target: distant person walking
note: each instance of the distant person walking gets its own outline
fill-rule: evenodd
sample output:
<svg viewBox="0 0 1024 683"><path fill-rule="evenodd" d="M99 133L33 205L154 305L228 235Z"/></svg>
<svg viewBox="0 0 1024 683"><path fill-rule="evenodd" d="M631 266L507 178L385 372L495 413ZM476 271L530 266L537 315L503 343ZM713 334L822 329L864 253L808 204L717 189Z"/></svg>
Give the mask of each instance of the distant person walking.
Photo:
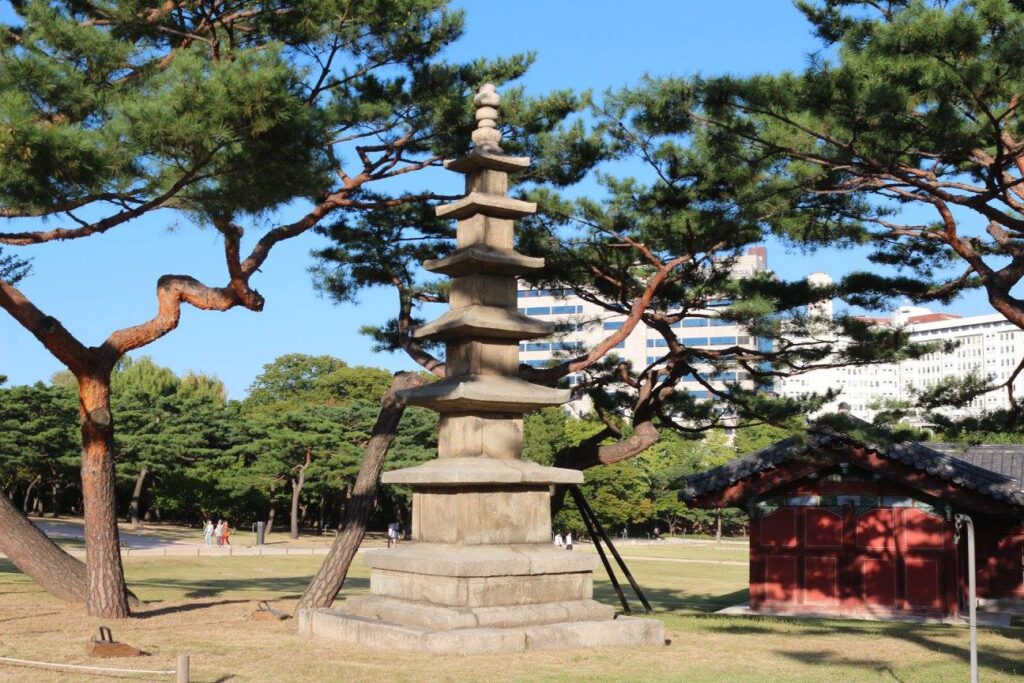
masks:
<svg viewBox="0 0 1024 683"><path fill-rule="evenodd" d="M223 533L222 537L223 541L223 545L230 546L230 535L232 530L228 522L225 520L223 523Z"/></svg>
<svg viewBox="0 0 1024 683"><path fill-rule="evenodd" d="M573 551L573 541L571 532L567 532L565 536L565 544L566 550Z"/></svg>
<svg viewBox="0 0 1024 683"><path fill-rule="evenodd" d="M212 520L207 519L204 529L204 542L207 547L211 547L213 543L214 527Z"/></svg>
<svg viewBox="0 0 1024 683"><path fill-rule="evenodd" d="M564 540L561 533L556 533L554 537L553 544L560 549L564 549L565 545Z"/></svg>
<svg viewBox="0 0 1024 683"><path fill-rule="evenodd" d="M387 528L388 546L386 547L390 548L398 542L398 523L390 523Z"/></svg>
<svg viewBox="0 0 1024 683"><path fill-rule="evenodd" d="M224 545L224 528L225 524L224 520L219 520L214 530L214 537L215 537L217 546L220 547Z"/></svg>

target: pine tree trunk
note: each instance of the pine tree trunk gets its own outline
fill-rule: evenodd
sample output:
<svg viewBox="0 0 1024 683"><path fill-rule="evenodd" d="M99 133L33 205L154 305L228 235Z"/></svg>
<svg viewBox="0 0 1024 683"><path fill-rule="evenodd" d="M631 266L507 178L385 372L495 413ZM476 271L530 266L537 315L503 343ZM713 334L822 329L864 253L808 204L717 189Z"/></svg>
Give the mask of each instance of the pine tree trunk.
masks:
<svg viewBox="0 0 1024 683"><path fill-rule="evenodd" d="M114 432L112 416L110 410L110 370L79 377L80 418L83 443L82 468L82 485L85 528L87 583L86 609L90 616L109 618L124 618L130 616L120 552L116 504L113 454Z"/></svg>
<svg viewBox="0 0 1024 683"><path fill-rule="evenodd" d="M291 478L292 492L290 510L290 531L289 535L291 539L299 539L299 526L298 521L299 509L299 499L301 491L301 485L297 479Z"/></svg>
<svg viewBox="0 0 1024 683"><path fill-rule="evenodd" d="M385 395L358 473L356 483L345 510L342 530L336 538L324 562L299 601L296 610L329 607L341 589L354 556L365 535L366 527L373 510L377 485L386 455L395 438L398 426L406 405L395 395L398 390L413 388L423 383L422 379L413 374L401 372L396 374L389 390Z"/></svg>
<svg viewBox="0 0 1024 683"><path fill-rule="evenodd" d="M716 508L716 542L721 544L722 536L722 519L721 508Z"/></svg>
<svg viewBox="0 0 1024 683"><path fill-rule="evenodd" d="M27 489L23 500L22 511L27 515L30 509L29 503L34 489L42 480L42 475L37 475L30 484Z"/></svg>
<svg viewBox="0 0 1024 683"><path fill-rule="evenodd" d="M272 503L267 516L266 528L265 531L265 535L269 535L273 528L275 517L276 511Z"/></svg>
<svg viewBox="0 0 1024 683"><path fill-rule="evenodd" d="M146 480L149 473L147 467L142 467L138 475L135 485L130 505L130 520L133 529L142 529L141 516L141 498Z"/></svg>
<svg viewBox="0 0 1024 683"><path fill-rule="evenodd" d="M48 592L66 601L84 603L86 596L86 569L85 564L68 554L59 547L15 507L6 496L0 495L0 547L0 551L22 572Z"/></svg>
<svg viewBox="0 0 1024 683"><path fill-rule="evenodd" d="M307 448L304 463L297 468L298 470L297 476L291 479L292 489L292 494L290 512L290 538L295 539L299 539L299 507L302 489L305 483L305 476L306 470L311 462L312 452L312 448Z"/></svg>
<svg viewBox="0 0 1024 683"><path fill-rule="evenodd" d="M55 481L51 484L52 504L52 509L51 511L52 517L56 519L59 515L60 511L60 485Z"/></svg>

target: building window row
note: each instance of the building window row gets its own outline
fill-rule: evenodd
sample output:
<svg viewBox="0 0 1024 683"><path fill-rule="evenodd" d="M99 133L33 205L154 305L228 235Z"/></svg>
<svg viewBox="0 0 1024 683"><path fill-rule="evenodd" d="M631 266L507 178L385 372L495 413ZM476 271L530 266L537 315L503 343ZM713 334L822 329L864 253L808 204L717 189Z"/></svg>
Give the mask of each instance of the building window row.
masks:
<svg viewBox="0 0 1024 683"><path fill-rule="evenodd" d="M529 298L549 296L553 296L557 297L562 296L567 296L573 293L572 290L566 289L554 289L550 290L540 289L528 289L524 290L518 290L516 295L520 298Z"/></svg>
<svg viewBox="0 0 1024 683"><path fill-rule="evenodd" d="M556 315L575 314L583 312L583 306L579 305L572 305L568 306L546 306L519 308L519 312L528 315Z"/></svg>

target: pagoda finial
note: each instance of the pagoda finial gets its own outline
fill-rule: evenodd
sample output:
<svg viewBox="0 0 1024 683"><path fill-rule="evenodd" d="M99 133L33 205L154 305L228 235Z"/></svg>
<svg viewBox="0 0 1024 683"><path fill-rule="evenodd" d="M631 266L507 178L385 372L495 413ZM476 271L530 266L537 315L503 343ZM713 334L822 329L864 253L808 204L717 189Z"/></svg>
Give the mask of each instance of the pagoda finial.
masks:
<svg viewBox="0 0 1024 683"><path fill-rule="evenodd" d="M475 118L477 123L477 127L470 136L478 149L501 152L499 144L501 140L501 134L497 127L498 108L500 103L500 96L492 83L487 83L482 85L474 99L476 110Z"/></svg>

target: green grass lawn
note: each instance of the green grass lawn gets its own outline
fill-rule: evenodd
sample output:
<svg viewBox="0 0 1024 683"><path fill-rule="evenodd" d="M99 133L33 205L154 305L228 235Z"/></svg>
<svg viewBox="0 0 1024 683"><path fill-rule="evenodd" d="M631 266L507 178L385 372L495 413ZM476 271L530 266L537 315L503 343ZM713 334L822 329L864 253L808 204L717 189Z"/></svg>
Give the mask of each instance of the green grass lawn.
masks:
<svg viewBox="0 0 1024 683"><path fill-rule="evenodd" d="M630 546L616 545L616 548L624 558L635 557L643 557L664 558L670 560L695 560L710 561L747 562L748 558L748 549L746 545L731 544L718 546L712 543L708 545L655 543ZM584 544L583 548L590 547Z"/></svg>
<svg viewBox="0 0 1024 683"><path fill-rule="evenodd" d="M949 626L830 620L803 620L718 616L714 611L746 600L746 567L634 559L628 563L666 626L671 645L656 648L524 654L504 657L437 657L405 653L361 650L328 641L298 638L294 621L270 623L248 621L257 601L265 599L289 611L322 558L308 556L131 558L125 562L129 583L148 604L137 618L110 624L116 637L152 654L139 660L113 660L114 665L138 668L171 668L177 652L191 652L196 681L435 681L556 680L633 681L963 681L967 679L967 629ZM0 561L0 656L94 664L84 656L84 644L101 623L42 593L6 561ZM1020 681L1024 675L1024 628L980 629L981 675L983 681ZM0 667L0 681L80 681L82 676ZM358 559L341 597L368 591L368 573ZM673 559L695 559L709 548L668 544L655 549ZM607 580L596 580L596 598L615 605L616 599ZM640 545L626 552L646 555L649 548Z"/></svg>

